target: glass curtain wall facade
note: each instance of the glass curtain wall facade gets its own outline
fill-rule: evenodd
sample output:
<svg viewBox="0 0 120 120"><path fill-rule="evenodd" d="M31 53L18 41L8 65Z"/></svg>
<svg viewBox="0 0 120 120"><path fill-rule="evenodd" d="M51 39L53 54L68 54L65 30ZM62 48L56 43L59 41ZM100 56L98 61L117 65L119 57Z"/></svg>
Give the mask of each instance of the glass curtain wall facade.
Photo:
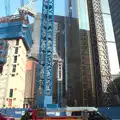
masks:
<svg viewBox="0 0 120 120"><path fill-rule="evenodd" d="M117 77L119 73L119 68L118 57L117 53L115 40L113 28L111 17L109 6L108 0L101 0L101 8L103 15L102 13L104 25L105 30L105 34L107 43L108 54L110 67L111 75L114 76L116 76ZM115 77L111 77L113 78Z"/></svg>
<svg viewBox="0 0 120 120"><path fill-rule="evenodd" d="M77 102L77 106L94 106L95 104L95 89L93 71L92 52L90 36L89 25L88 18L87 5L87 1L85 0L68 0L66 3L68 7L66 7L66 24L67 46L67 66L65 64L65 67L67 67L67 72L68 77L67 84L67 95L66 93L67 101L67 105L69 106L73 106L75 105L75 101Z"/></svg>
<svg viewBox="0 0 120 120"><path fill-rule="evenodd" d="M117 50L119 61L119 66L120 64L120 44L119 39L120 41L120 1L118 0L109 0L110 9L112 20L113 26L115 37L116 44Z"/></svg>

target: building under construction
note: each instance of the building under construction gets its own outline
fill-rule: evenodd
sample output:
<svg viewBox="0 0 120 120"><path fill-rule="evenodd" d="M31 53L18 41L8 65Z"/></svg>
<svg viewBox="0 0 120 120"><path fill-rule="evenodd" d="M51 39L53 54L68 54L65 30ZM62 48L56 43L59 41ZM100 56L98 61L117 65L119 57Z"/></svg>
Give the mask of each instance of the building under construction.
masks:
<svg viewBox="0 0 120 120"><path fill-rule="evenodd" d="M23 106L24 100L25 82L26 69L27 57L27 52L29 51L32 44L32 38L29 25L28 22L29 22L27 18L26 20L25 17L21 15L13 15L15 16L11 16L0 18L0 47L0 64L1 68L0 77L0 106L3 107L9 107L22 108Z"/></svg>
<svg viewBox="0 0 120 120"><path fill-rule="evenodd" d="M111 76L107 49L105 31L104 29L103 18L101 14L101 7L100 0L67 0L67 7L68 14L63 17L58 16L54 16L54 34L53 57L53 76L52 83L53 92L52 90L53 103L57 103L61 105L74 106L89 106L112 105L113 103L112 98L114 95L109 86L108 90L108 86L111 82ZM18 15L6 17L0 19L0 43L1 47L0 58L0 69L1 73L0 80L0 97L0 105L10 107L22 107L29 104L34 105L34 100L36 96L36 92L33 86L35 86L35 72L38 76L39 72L36 73L37 59L40 52L40 20L41 22L40 13L34 16L35 20L33 25L29 25L28 17L23 15ZM43 92L40 88L40 94ZM28 58L34 58L36 59L27 59ZM33 45L31 44L33 39ZM26 64L27 65L27 72L26 69ZM17 86L17 84L22 86ZM82 11L82 14L79 12Z"/></svg>

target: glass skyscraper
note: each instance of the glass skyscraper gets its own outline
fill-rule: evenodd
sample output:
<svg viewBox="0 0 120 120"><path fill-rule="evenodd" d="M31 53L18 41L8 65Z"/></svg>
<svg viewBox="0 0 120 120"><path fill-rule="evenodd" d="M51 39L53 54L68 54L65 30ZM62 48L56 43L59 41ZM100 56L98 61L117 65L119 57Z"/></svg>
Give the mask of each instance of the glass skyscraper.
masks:
<svg viewBox="0 0 120 120"><path fill-rule="evenodd" d="M101 0L101 6L102 10L101 8L103 15L102 13L104 23L105 33L107 43L108 53L109 60L110 66L110 68L112 76L117 76L120 71L119 67L118 58L116 47L115 38L113 30L113 27L111 18L111 14L110 12L108 0Z"/></svg>
<svg viewBox="0 0 120 120"><path fill-rule="evenodd" d="M91 53L92 51L90 35L89 26L88 16L87 7L87 1L85 0L68 0L65 4L69 6L67 7L66 8L66 15L67 23L66 21L67 27L66 31L67 37L67 66L66 66L68 70L67 75L68 73L67 90L67 105L70 106L74 106L76 100L78 106L92 106L96 104L95 99L95 86L93 72L93 62Z"/></svg>
<svg viewBox="0 0 120 120"><path fill-rule="evenodd" d="M111 14L113 25L115 37L117 49L119 60L119 65L120 63L120 1L118 0L109 0L109 2Z"/></svg>
<svg viewBox="0 0 120 120"><path fill-rule="evenodd" d="M87 0L71 0L72 8L72 18L78 18L79 24L79 28L82 29L88 30L89 28L88 15L87 4Z"/></svg>
<svg viewBox="0 0 120 120"><path fill-rule="evenodd" d="M109 83L113 80L112 79L111 75L116 75L119 71L116 49L113 30L112 26L111 19L108 2L107 0L69 0L65 2L67 6L68 5L66 8L67 26L66 32L67 36L67 66L68 70L67 72L68 74L67 87L68 85L67 94L68 105L74 105L74 101L77 101L78 106L90 106L95 105L112 104L112 101L106 102L112 95L108 94L107 88Z"/></svg>

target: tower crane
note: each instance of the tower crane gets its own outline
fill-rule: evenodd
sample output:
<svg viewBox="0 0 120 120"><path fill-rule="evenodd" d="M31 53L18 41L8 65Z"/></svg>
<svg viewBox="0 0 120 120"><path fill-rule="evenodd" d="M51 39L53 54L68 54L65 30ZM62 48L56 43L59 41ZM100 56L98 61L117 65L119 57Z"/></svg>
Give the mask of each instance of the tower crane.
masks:
<svg viewBox="0 0 120 120"><path fill-rule="evenodd" d="M38 59L37 73L36 80L36 98L36 106L39 107L47 107L47 104L52 104L52 78L53 60L53 38L54 20L54 0L43 0L42 9L41 27L40 41L40 45ZM34 17L37 13L32 9L29 8L29 5L36 0L31 0L29 4L19 9L20 14L22 11L23 13L25 12L30 15Z"/></svg>
<svg viewBox="0 0 120 120"><path fill-rule="evenodd" d="M36 105L39 107L47 107L47 104L52 104L52 78L53 60L53 38L54 20L54 0L43 0L42 11L41 29L40 47L39 51L38 62L37 74L36 89Z"/></svg>

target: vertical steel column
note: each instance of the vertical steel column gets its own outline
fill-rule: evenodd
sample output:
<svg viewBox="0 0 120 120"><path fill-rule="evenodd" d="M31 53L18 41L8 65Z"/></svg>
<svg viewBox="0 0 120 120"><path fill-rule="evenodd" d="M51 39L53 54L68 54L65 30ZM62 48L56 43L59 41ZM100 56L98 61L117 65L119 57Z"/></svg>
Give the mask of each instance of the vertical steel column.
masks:
<svg viewBox="0 0 120 120"><path fill-rule="evenodd" d="M4 0L5 4L5 10L6 16L9 16L10 14L10 0Z"/></svg>
<svg viewBox="0 0 120 120"><path fill-rule="evenodd" d="M22 8L24 5L24 0L22 0L20 2Z"/></svg>
<svg viewBox="0 0 120 120"><path fill-rule="evenodd" d="M54 0L43 0L42 12L41 29L40 47L39 52L38 61L39 61L37 70L37 74L36 89L36 101L38 106L40 105L44 105L44 106L50 103L52 103L52 76L53 60L53 39L54 23ZM41 103L40 102L39 96L41 96L43 97Z"/></svg>

